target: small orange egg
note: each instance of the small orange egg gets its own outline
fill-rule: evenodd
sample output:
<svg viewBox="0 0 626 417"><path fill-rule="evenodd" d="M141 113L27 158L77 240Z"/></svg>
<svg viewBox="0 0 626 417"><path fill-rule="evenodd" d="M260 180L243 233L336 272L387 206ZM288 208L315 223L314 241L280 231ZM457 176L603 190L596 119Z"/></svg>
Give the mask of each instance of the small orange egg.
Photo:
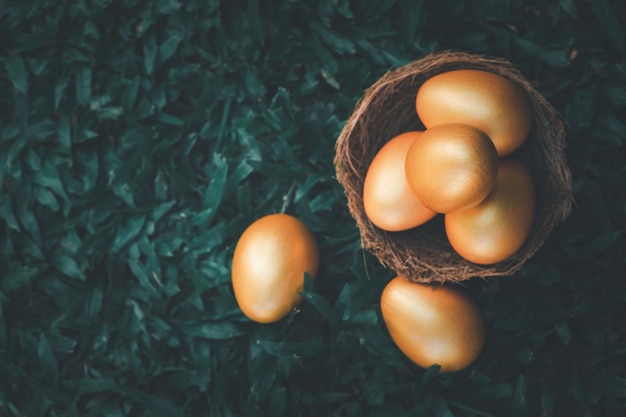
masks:
<svg viewBox="0 0 626 417"><path fill-rule="evenodd" d="M381 312L386 326L391 337L400 350L412 361L424 369L436 364L441 365L440 372L454 372L465 368L471 364L481 352L484 342L484 326L481 314L471 299L463 293L451 287L414 283L402 277L396 277L389 282L383 291L381 298Z"/></svg>
<svg viewBox="0 0 626 417"><path fill-rule="evenodd" d="M439 213L447 213L472 207L481 202L489 193L495 182L498 164L498 156L493 143L485 133L474 127L459 123L447 123L434 126L426 130L410 147L406 159L405 172L409 185L421 203L428 208Z"/></svg>
<svg viewBox="0 0 626 417"><path fill-rule="evenodd" d="M411 190L406 179L405 170L405 161L408 150L412 143L420 137L422 131L409 131L396 136L386 143L377 153L371 163L365 176L363 192L363 203L365 212L370 221L379 228L389 231L399 231L411 229L426 222L437 214L423 205Z"/></svg>
<svg viewBox="0 0 626 417"><path fill-rule="evenodd" d="M493 264L505 260L519 250L529 235L535 217L535 192L531 176L526 166L512 156L501 160L495 185L493 189L486 199L477 206L467 210L450 213L445 216L445 229L449 242L459 255L473 263L482 264Z"/></svg>
<svg viewBox="0 0 626 417"><path fill-rule="evenodd" d="M243 313L251 320L262 323L274 322L286 317L303 299L298 293L303 290L305 271L313 280L318 272L319 262L319 253L317 244L313 235L303 222L293 216L285 214L271 214L255 220L242 234L236 245L232 261L232 282L235 298Z"/></svg>
<svg viewBox="0 0 626 417"><path fill-rule="evenodd" d="M530 132L532 121L532 114L529 101L522 89L509 79L494 73L480 70L460 69L438 74L426 80L418 90L416 97L416 109L418 116L426 128L443 123L463 123L471 125L485 132L494 143L500 157L507 156L521 146Z"/></svg>

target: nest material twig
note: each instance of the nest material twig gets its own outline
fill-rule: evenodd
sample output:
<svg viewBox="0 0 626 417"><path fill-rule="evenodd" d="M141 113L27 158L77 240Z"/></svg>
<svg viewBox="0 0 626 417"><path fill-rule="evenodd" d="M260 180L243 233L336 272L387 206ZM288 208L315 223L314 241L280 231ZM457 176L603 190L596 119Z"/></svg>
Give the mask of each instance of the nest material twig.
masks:
<svg viewBox="0 0 626 417"><path fill-rule="evenodd" d="M335 167L338 181L344 187L350 212L356 221L364 248L374 254L378 260L399 275L415 282L430 283L458 282L474 277L513 275L540 248L556 225L568 216L572 205L571 176L565 153L565 131L563 122L554 108L542 97L528 80L507 60L455 51L442 51L430 54L407 65L388 72L366 90L344 127L336 143ZM425 80L437 74L458 69L478 69L497 73L511 80L525 91L531 104L534 124L525 143L515 154L530 167L536 191L536 212L533 227L523 247L515 254L503 262L491 265L478 265L465 260L453 250L446 237L441 215L417 228L402 232L387 232L373 225L364 212L362 196L364 179L371 161L383 145L394 136L407 131L424 129L415 111L415 98L418 89Z"/></svg>

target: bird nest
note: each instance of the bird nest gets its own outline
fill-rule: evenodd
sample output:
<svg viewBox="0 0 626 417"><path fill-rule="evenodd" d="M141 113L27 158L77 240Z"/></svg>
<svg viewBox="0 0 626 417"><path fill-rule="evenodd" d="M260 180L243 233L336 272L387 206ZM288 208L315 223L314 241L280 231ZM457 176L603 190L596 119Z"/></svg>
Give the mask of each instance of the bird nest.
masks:
<svg viewBox="0 0 626 417"><path fill-rule="evenodd" d="M474 277L482 277L512 275L541 247L553 229L568 216L572 203L571 176L565 153L565 131L563 122L556 111L508 60L455 51L443 51L430 54L385 74L367 89L346 123L336 143L335 167L338 180L345 190L349 210L359 229L362 246L377 257L379 261L397 274L415 282L430 283L458 282ZM531 105L533 120L531 131L524 144L515 153L529 168L535 185L536 199L535 219L530 233L523 246L513 255L504 261L489 265L480 265L467 261L455 252L446 237L442 216L438 216L424 225L403 232L389 232L372 225L365 213L363 203L363 185L368 168L375 155L388 140L401 133L413 130L425 130L415 111L415 99L418 89L427 79L440 73L459 69L475 69L493 72L511 80L525 92Z"/></svg>

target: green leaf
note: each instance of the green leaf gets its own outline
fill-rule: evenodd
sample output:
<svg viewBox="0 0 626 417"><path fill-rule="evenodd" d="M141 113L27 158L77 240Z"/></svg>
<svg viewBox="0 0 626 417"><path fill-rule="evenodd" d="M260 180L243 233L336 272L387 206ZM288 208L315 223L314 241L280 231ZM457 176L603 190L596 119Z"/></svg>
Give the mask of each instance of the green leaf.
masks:
<svg viewBox="0 0 626 417"><path fill-rule="evenodd" d="M94 189L97 182L100 164L97 147L93 146L80 147L81 148L75 152L75 159L77 167L81 168L82 190L84 194Z"/></svg>
<svg viewBox="0 0 626 417"><path fill-rule="evenodd" d="M470 414L468 415L474 415L480 417L497 417L497 416L485 412L473 407L463 404L461 404L455 401L448 401L448 403L451 407L465 411L469 412Z"/></svg>
<svg viewBox="0 0 626 417"><path fill-rule="evenodd" d="M189 336L213 340L218 340L231 339L242 335L243 333L234 323L223 321L225 322L215 322L201 323L189 325L181 325L182 331Z"/></svg>
<svg viewBox="0 0 626 417"><path fill-rule="evenodd" d="M454 417L454 415L449 408L446 401L445 400L441 395L436 395L434 398L435 409L437 410L437 416L446 417Z"/></svg>
<svg viewBox="0 0 626 417"><path fill-rule="evenodd" d="M613 4L612 4L606 0L597 0L592 3L592 8L598 19L601 23L599 27L605 31L609 40L613 45L614 49L624 57L625 52L624 29L620 27L620 23L615 16L624 11L616 11Z"/></svg>
<svg viewBox="0 0 626 417"><path fill-rule="evenodd" d="M88 287L87 292L84 299L84 313L87 320L97 320L103 306L104 290L101 284L96 281L90 280L91 285Z"/></svg>
<svg viewBox="0 0 626 417"><path fill-rule="evenodd" d="M373 332L368 329L368 331L355 330L355 335L358 339L360 344L370 353L381 360L385 364L393 367L397 369L403 369L407 366L408 360L406 356L397 348L389 336L389 334L383 331L379 331Z"/></svg>
<svg viewBox="0 0 626 417"><path fill-rule="evenodd" d="M135 208L136 206L134 199L134 195L131 188L129 184L125 182L121 182L113 185L113 193L117 196L123 201L130 207Z"/></svg>
<svg viewBox="0 0 626 417"><path fill-rule="evenodd" d="M16 170L22 168L16 161L17 158L25 148L27 143L26 139L23 135L14 140L12 145L10 145L6 154L3 169L3 171L11 172L11 168Z"/></svg>
<svg viewBox="0 0 626 417"><path fill-rule="evenodd" d="M575 401L577 410L581 416L588 417L593 416L590 410L589 393L588 388L584 387L578 369L574 369L570 374L568 380L568 390L570 394Z"/></svg>
<svg viewBox="0 0 626 417"><path fill-rule="evenodd" d="M62 354L70 354L74 353L78 343L75 339L65 336L60 333L58 329L54 329L53 331L47 333L47 337L51 350L54 352Z"/></svg>
<svg viewBox="0 0 626 417"><path fill-rule="evenodd" d="M29 168L33 171L37 171L41 170L41 159L38 154L31 149L27 149L25 153L25 155L22 160L28 168Z"/></svg>
<svg viewBox="0 0 626 417"><path fill-rule="evenodd" d="M551 48L536 41L528 38L519 37L515 39L515 43L529 54L534 57L539 61L549 66L557 68L564 68L569 66L571 62L569 56L568 48L564 45L560 47Z"/></svg>
<svg viewBox="0 0 626 417"><path fill-rule="evenodd" d="M314 343L300 342L277 342L265 340L257 340L257 344L267 353L273 356L284 357L284 356L307 357L316 356L320 355L326 351L328 347Z"/></svg>
<svg viewBox="0 0 626 417"><path fill-rule="evenodd" d="M331 304L322 296L318 294L311 292L303 292L302 295L304 299L313 305L318 312L324 317L329 324L332 329L336 329L340 322L339 316Z"/></svg>
<svg viewBox="0 0 626 417"><path fill-rule="evenodd" d="M68 387L77 395L107 393L116 392L120 387L117 383L112 380L105 378L82 378L73 380L65 381L64 385Z"/></svg>
<svg viewBox="0 0 626 417"><path fill-rule="evenodd" d="M134 399L143 408L149 410L149 413L153 415L158 415L166 417L179 417L183 414L181 409L173 403L171 399L167 397L160 397L129 387L125 387L123 391Z"/></svg>
<svg viewBox="0 0 626 417"><path fill-rule="evenodd" d="M58 370L58 365L52 350L44 333L43 332L39 334L39 341L37 351L37 353L42 371L41 379L45 384L56 383L58 380L59 375Z"/></svg>
<svg viewBox="0 0 626 417"><path fill-rule="evenodd" d="M169 37L162 43L158 46L157 55L156 61L157 61L159 65L163 63L169 59L176 51L182 39L180 35L174 35Z"/></svg>
<svg viewBox="0 0 626 417"><path fill-rule="evenodd" d="M127 114L132 110L137 99L138 94L141 80L139 76L135 76L127 87L122 95L120 102L122 107Z"/></svg>
<svg viewBox="0 0 626 417"><path fill-rule="evenodd" d="M229 119L230 109L232 101L231 99L228 99L224 105L217 133L217 138L214 150L219 153L223 140L226 133L226 126Z"/></svg>
<svg viewBox="0 0 626 417"><path fill-rule="evenodd" d="M29 124L26 130L25 135L27 139L31 141L42 142L49 138L57 133L56 125L50 118L45 118L38 122Z"/></svg>
<svg viewBox="0 0 626 417"><path fill-rule="evenodd" d="M622 235L622 230L612 230L606 233L605 233L590 241L585 245L583 252L587 254L587 256L598 254L603 252L617 241Z"/></svg>
<svg viewBox="0 0 626 417"><path fill-rule="evenodd" d="M562 277L560 271L552 265L547 265L546 267L541 269L539 273L538 280L541 286L546 287L550 287L561 282Z"/></svg>
<svg viewBox="0 0 626 417"><path fill-rule="evenodd" d="M0 281L0 289L2 292L9 293L29 284L33 278L39 271L36 267L25 265L22 265L12 268L9 273L2 277Z"/></svg>
<svg viewBox="0 0 626 417"><path fill-rule="evenodd" d="M402 15L403 19L403 37L406 45L410 45L413 43L418 32L423 23L424 11L423 13L424 4L424 0L410 0L404 2Z"/></svg>
<svg viewBox="0 0 626 417"><path fill-rule="evenodd" d="M269 415L277 417L283 417L287 415L286 410L288 405L287 394L287 390L282 386L280 387L275 387L271 390L270 394L270 398Z"/></svg>
<svg viewBox="0 0 626 417"><path fill-rule="evenodd" d="M75 260L67 254L63 253L61 250L57 250L52 253L51 260L56 267L59 271L68 276L76 279L84 282L87 278Z"/></svg>
<svg viewBox="0 0 626 417"><path fill-rule="evenodd" d="M322 68L321 71L322 76L329 85L334 88L338 90L341 88L339 83L334 77L326 68Z"/></svg>
<svg viewBox="0 0 626 417"><path fill-rule="evenodd" d="M262 28L261 17L260 19L261 14L259 6L259 0L252 0L248 2L247 16L249 23L249 36L254 43L258 47L262 47L264 44L264 34Z"/></svg>
<svg viewBox="0 0 626 417"><path fill-rule="evenodd" d="M360 390L363 394L367 405L370 406L383 405L385 402L385 393L382 385L380 381L372 380L366 381L360 384Z"/></svg>
<svg viewBox="0 0 626 417"><path fill-rule="evenodd" d="M583 87L576 89L565 105L565 115L570 124L576 128L583 127L589 127L593 119L597 107L596 100L597 94L596 96L597 84L593 83Z"/></svg>
<svg viewBox="0 0 626 417"><path fill-rule="evenodd" d="M511 409L511 413L512 417L523 417L528 415L528 404L527 391L525 379L523 374L520 374L517 379L517 381L514 395Z"/></svg>
<svg viewBox="0 0 626 417"><path fill-rule="evenodd" d="M272 387L277 378L278 372L277 365L277 361L275 357L265 354L259 354L251 360L251 385L250 392L255 398L260 399L265 397Z"/></svg>
<svg viewBox="0 0 626 417"><path fill-rule="evenodd" d="M115 120L119 118L123 113L123 107L109 106L111 107L105 107L101 108L98 112L98 116L97 116L99 121L108 120Z"/></svg>
<svg viewBox="0 0 626 417"><path fill-rule="evenodd" d="M37 172L34 177L34 182L42 187L50 189L55 194L68 202L70 201L59 173L55 165L50 160L46 160L43 165L41 171Z"/></svg>
<svg viewBox="0 0 626 417"><path fill-rule="evenodd" d="M360 310L353 314L349 316L349 317L345 322L350 324L354 324L366 326L376 326L379 322L379 317L377 311L372 309L367 309L363 310Z"/></svg>
<svg viewBox="0 0 626 417"><path fill-rule="evenodd" d="M60 207L58 202L54 196L49 190L42 188L37 187L34 191L34 195L38 202L43 205L47 207L54 212L59 211Z"/></svg>
<svg viewBox="0 0 626 417"><path fill-rule="evenodd" d="M5 350L7 349L8 342L7 339L7 329L6 322L4 316L4 311L2 299L4 298L4 294L0 294L0 349ZM0 399L2 398L0 395ZM0 375L1 377L1 372Z"/></svg>
<svg viewBox="0 0 626 417"><path fill-rule="evenodd" d="M555 329L557 334L563 343L567 345L570 341L572 336L569 327L566 322L562 321L561 321L554 324Z"/></svg>
<svg viewBox="0 0 626 417"><path fill-rule="evenodd" d="M309 22L309 26L320 38L325 44L339 54L347 53L352 54L356 51L355 44L350 39L336 31L333 31L332 29L325 26L317 21L311 20Z"/></svg>
<svg viewBox="0 0 626 417"><path fill-rule="evenodd" d="M12 202L10 198L2 198L0 201L0 216L6 223L10 228L16 231L20 232L20 227L13 211Z"/></svg>
<svg viewBox="0 0 626 417"><path fill-rule="evenodd" d="M144 68L148 75L150 75L153 73L156 58L158 50L157 44L156 35L154 31L150 31L145 37L143 41Z"/></svg>
<svg viewBox="0 0 626 417"><path fill-rule="evenodd" d="M570 17L575 18L576 18L578 14L574 0L559 0L559 4L562 10L566 12Z"/></svg>
<svg viewBox="0 0 626 417"><path fill-rule="evenodd" d="M138 237L144 226L146 221L146 215L137 215L128 218L120 225L118 226L115 238L111 247L112 252L115 253L119 252L123 247Z"/></svg>
<svg viewBox="0 0 626 417"><path fill-rule="evenodd" d="M25 234L15 236L15 241L16 245L19 249L19 251L23 251L23 253L27 254L38 260L44 261L45 257L40 246L33 236ZM33 220L34 218L32 215L31 217Z"/></svg>
<svg viewBox="0 0 626 417"><path fill-rule="evenodd" d="M162 123L167 125L174 126L183 126L186 124L185 121L175 116L166 113L162 113L157 116L157 120Z"/></svg>
<svg viewBox="0 0 626 417"><path fill-rule="evenodd" d="M58 136L61 149L65 152L69 154L71 150L72 144L71 133L71 129L70 122L68 117L64 115L60 118L59 122L58 131Z"/></svg>
<svg viewBox="0 0 626 417"><path fill-rule="evenodd" d="M170 202L165 202L157 206L153 209L150 217L153 222L158 222L170 209L176 205L176 201L168 201Z"/></svg>
<svg viewBox="0 0 626 417"><path fill-rule="evenodd" d="M7 71L9 77L15 89L17 89L22 94L26 95L28 91L28 75L26 67L23 60L20 56L13 54L8 57L5 63L5 67Z"/></svg>
<svg viewBox="0 0 626 417"><path fill-rule="evenodd" d="M343 311L342 320L346 321L350 320L353 315L363 308L367 303L371 301L380 294L380 292L385 284L384 280L373 282L363 278L362 280L349 284L345 290L346 292L341 299L345 306ZM342 295L344 290L342 289Z"/></svg>
<svg viewBox="0 0 626 417"><path fill-rule="evenodd" d="M88 67L83 67L76 70L75 78L76 98L79 104L87 105L90 104L92 92L92 69Z"/></svg>
<svg viewBox="0 0 626 417"><path fill-rule="evenodd" d="M555 416L554 412L555 406L555 391L549 388L548 384L541 382L541 395L542 411L547 417L551 417Z"/></svg>
<svg viewBox="0 0 626 417"><path fill-rule="evenodd" d="M166 200L168 196L169 186L166 176L162 170L159 170L155 177L154 182L154 194L157 199L161 201ZM171 202L174 203L176 202Z"/></svg>
<svg viewBox="0 0 626 417"><path fill-rule="evenodd" d="M164 14L171 14L177 12L181 8L182 4L179 0L155 0L155 7L158 12Z"/></svg>
<svg viewBox="0 0 626 417"><path fill-rule="evenodd" d="M69 77L61 77L56 80L54 91L54 110L58 109L61 101L65 94L65 92L69 83Z"/></svg>
<svg viewBox="0 0 626 417"><path fill-rule="evenodd" d="M193 221L193 225L210 225L217 212L218 209L223 200L228 171L228 163L225 157L218 154L213 154L212 165L209 175L210 181L204 193L203 204L203 210L194 216Z"/></svg>
<svg viewBox="0 0 626 417"><path fill-rule="evenodd" d="M619 398L626 398L626 378L618 375L612 375L605 370L594 375L592 379L592 392L596 394L613 396Z"/></svg>
<svg viewBox="0 0 626 417"><path fill-rule="evenodd" d="M471 397L474 398L483 398L487 399L504 398L512 398L514 392L513 388L511 384L507 382L489 382L482 384L478 385L472 390Z"/></svg>
<svg viewBox="0 0 626 417"><path fill-rule="evenodd" d="M29 201L24 201L22 207L18 211L19 220L24 229L28 232L30 236L37 244L41 244L41 233L39 223L34 215Z"/></svg>

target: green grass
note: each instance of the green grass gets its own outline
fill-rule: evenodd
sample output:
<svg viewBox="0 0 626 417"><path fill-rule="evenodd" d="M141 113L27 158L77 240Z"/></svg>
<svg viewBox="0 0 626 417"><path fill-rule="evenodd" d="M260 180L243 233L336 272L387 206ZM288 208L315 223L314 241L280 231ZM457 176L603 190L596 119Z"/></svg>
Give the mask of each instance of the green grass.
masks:
<svg viewBox="0 0 626 417"><path fill-rule="evenodd" d="M457 416L626 416L626 164L626 46L626 1L493 1L265 0L139 0L7 1L0 10L0 416ZM470 282L467 289L484 313L487 329L486 347L478 360L463 372L442 375L413 366L394 346L382 323L378 303L381 290L393 274L360 248L358 232L332 167L335 139L364 90L388 70L445 47L508 58L564 116L568 126L568 151L576 202L571 216L554 231L544 246L516 276ZM231 293L229 264L237 237L256 217L281 210L287 197L288 210L309 225L321 245L321 272L296 314L269 326L246 321Z"/></svg>

